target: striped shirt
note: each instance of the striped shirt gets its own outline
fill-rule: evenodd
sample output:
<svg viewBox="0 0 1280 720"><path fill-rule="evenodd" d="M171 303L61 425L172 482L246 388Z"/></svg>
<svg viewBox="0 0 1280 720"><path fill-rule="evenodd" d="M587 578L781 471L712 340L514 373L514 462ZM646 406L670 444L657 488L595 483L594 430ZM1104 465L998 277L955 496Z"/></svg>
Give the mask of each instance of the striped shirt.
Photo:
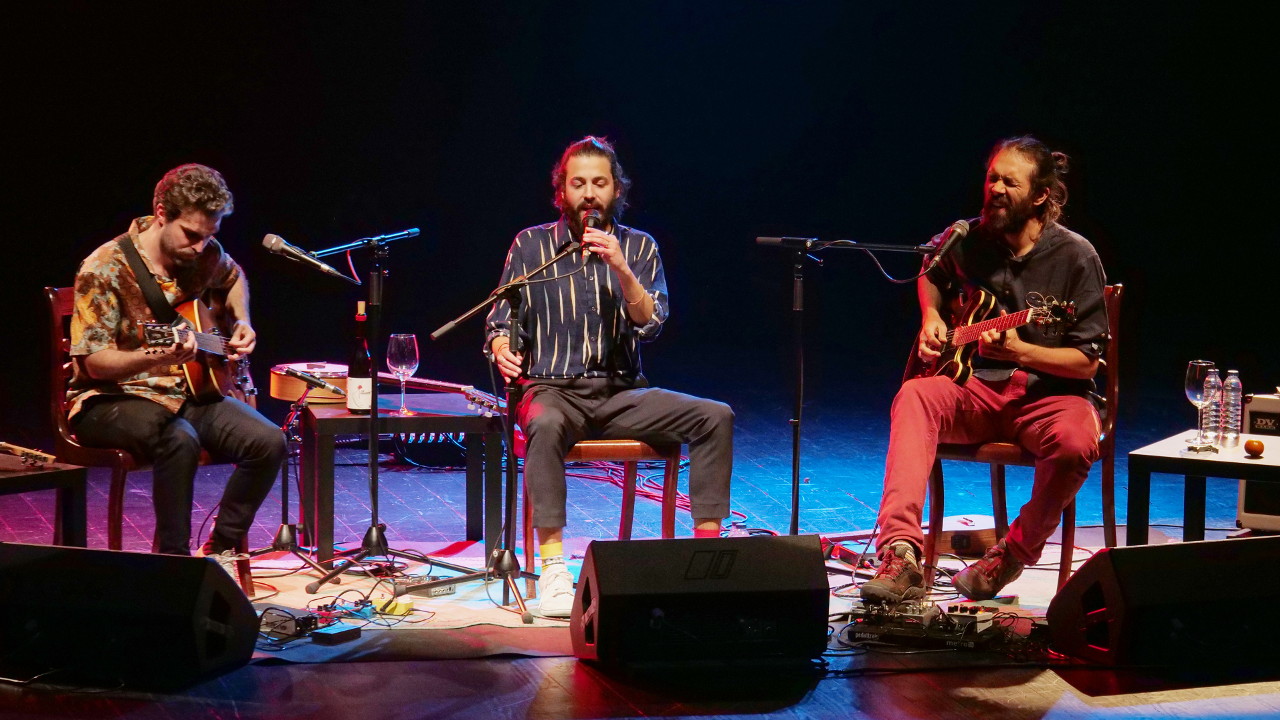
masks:
<svg viewBox="0 0 1280 720"><path fill-rule="evenodd" d="M520 325L527 377L544 378L615 377L634 379L641 373L638 343L652 340L659 333L668 313L666 281L656 242L647 233L616 224L615 234L634 276L654 300L654 311L648 323L639 327L629 319L621 286L613 271L599 259L584 260L579 252L562 259L531 279L521 292ZM509 251L501 280L503 285L543 264L573 239L564 218L557 222L528 228L517 235ZM504 300L496 302L487 319L486 356L494 336L509 335L509 304Z"/></svg>

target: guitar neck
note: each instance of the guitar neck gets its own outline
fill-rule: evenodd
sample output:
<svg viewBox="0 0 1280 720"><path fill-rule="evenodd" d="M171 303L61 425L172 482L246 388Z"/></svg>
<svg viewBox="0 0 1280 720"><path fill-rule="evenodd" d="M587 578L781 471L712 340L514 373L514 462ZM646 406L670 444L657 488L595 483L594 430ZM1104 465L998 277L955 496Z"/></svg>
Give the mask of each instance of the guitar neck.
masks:
<svg viewBox="0 0 1280 720"><path fill-rule="evenodd" d="M194 331L188 328L178 328L177 332L180 339L184 339L189 334L194 336L198 351L200 350L224 356L228 354L229 350L227 344L227 339L221 335Z"/></svg>
<svg viewBox="0 0 1280 720"><path fill-rule="evenodd" d="M976 323L955 328L949 335L949 346L958 347L975 341L986 331L1003 331L1013 329L1031 322L1033 309L1029 308L1012 314L1000 316Z"/></svg>

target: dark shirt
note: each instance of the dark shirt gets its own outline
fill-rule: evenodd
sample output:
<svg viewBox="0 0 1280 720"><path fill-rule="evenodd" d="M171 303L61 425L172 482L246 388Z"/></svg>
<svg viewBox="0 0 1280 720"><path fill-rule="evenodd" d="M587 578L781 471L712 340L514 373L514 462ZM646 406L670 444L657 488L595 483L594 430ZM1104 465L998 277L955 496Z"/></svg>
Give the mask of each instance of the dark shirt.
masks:
<svg viewBox="0 0 1280 720"><path fill-rule="evenodd" d="M633 274L654 300L653 316L645 326L638 326L629 319L621 286L613 271L597 257L585 261L579 252L562 259L535 276L522 291L519 322L527 377L536 378L610 377L636 380L642 373L637 343L652 340L659 332L668 315L666 280L655 240L646 233L618 224L614 231ZM573 240L564 218L557 222L528 228L518 233L510 249L501 278L502 285L540 266ZM494 336L509 335L509 305L505 300L497 302L488 315L485 351L487 356Z"/></svg>
<svg viewBox="0 0 1280 720"><path fill-rule="evenodd" d="M927 275L948 300L958 292L967 294L979 287L994 295L1002 308L1011 313L1026 309L1035 292L1048 300L1075 301L1075 323L1064 330L1025 324L1017 329L1021 340L1041 346L1077 348L1092 360L1100 357L1105 347L1108 326L1104 297L1105 278L1101 263L1093 247L1085 238L1055 222L1046 226L1033 248L1022 257L1015 257L1005 244L975 220L974 229ZM1025 367L1028 374L1028 393L1039 396L1056 394L1087 395L1095 389L1092 380L1068 379ZM990 381L1006 380L1016 368L1012 363L989 360L975 352L973 356L974 375Z"/></svg>

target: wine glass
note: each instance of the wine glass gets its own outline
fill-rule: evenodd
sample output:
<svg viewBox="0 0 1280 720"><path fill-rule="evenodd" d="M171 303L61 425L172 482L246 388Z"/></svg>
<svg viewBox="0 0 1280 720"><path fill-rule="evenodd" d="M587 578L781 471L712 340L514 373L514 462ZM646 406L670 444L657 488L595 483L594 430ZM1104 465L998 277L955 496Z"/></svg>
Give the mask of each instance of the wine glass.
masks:
<svg viewBox="0 0 1280 720"><path fill-rule="evenodd" d="M401 416L413 416L419 413L407 409L405 402L405 385L407 378L413 376L419 365L419 354L415 334L392 334L389 338L386 356L386 361L390 372L400 380L401 388L401 398L400 409L393 414Z"/></svg>
<svg viewBox="0 0 1280 720"><path fill-rule="evenodd" d="M1193 360L1188 363L1185 380L1185 389L1186 397L1198 410L1196 433L1194 437L1187 440L1188 444L1194 446L1203 446L1207 444L1203 434L1203 422L1202 413L1207 404L1204 394L1204 382L1209 373L1216 369L1213 362L1202 360Z"/></svg>

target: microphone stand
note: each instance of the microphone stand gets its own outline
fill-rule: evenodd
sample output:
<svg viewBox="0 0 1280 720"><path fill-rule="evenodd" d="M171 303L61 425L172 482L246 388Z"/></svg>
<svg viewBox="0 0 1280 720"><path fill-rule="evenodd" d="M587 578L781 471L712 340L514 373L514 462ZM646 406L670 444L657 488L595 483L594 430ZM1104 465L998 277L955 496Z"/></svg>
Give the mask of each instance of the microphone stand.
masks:
<svg viewBox="0 0 1280 720"><path fill-rule="evenodd" d="M388 274L383 266L389 255L386 245L390 241L418 235L417 228L400 233L364 239L341 246L311 253L317 258L359 247L368 247L371 251L372 263L369 273L366 307L367 322L366 337L370 351L370 360L373 371L368 428L368 453L367 462L371 517L370 524L358 548L337 553L346 556L346 562L336 563L323 577L306 586L306 592L313 594L322 586L368 557L398 557L419 562L433 562L421 554L388 548L385 533L386 525L379 521L378 473L379 427L380 419L378 369L381 365L380 325L382 298L382 280ZM435 562L440 566L452 569L456 567L443 562Z"/></svg>
<svg viewBox="0 0 1280 720"><path fill-rule="evenodd" d="M305 384L303 394L291 405L289 413L281 428L287 440L289 451L281 468L281 521L271 545L248 552L250 558L273 552L286 552L292 554L323 576L329 571L312 558L300 552L297 540L298 526L289 522L289 462L298 441L297 424L303 409L307 407L307 398L313 387Z"/></svg>
<svg viewBox="0 0 1280 720"><path fill-rule="evenodd" d="M523 571L514 556L516 491L518 483L518 463L514 452L515 444L516 412L521 389L517 378L508 380L506 387L505 442L504 531L498 547L494 550L490 559L490 569L504 581L503 605L513 596L525 623L532 623L532 616L527 609L524 598L517 586L517 578L536 579L537 576ZM529 279L538 275L560 260L580 251L580 242L571 242L549 260L523 275L495 289L485 299L432 333L429 339L436 340L456 327L503 299L507 300L509 311L508 324L512 353L521 354L520 340L519 309L522 301L521 293L528 284Z"/></svg>
<svg viewBox="0 0 1280 720"><path fill-rule="evenodd" d="M788 421L792 431L792 464L791 507L789 535L799 535L802 412L804 400L804 273L806 260L821 266L824 262L813 254L832 247L843 249L930 254L936 249L928 245L913 246L860 243L850 240L821 241L816 238L792 237L758 237L756 241L758 245L781 247L792 250L792 295L791 306L794 366L794 396L792 417Z"/></svg>

